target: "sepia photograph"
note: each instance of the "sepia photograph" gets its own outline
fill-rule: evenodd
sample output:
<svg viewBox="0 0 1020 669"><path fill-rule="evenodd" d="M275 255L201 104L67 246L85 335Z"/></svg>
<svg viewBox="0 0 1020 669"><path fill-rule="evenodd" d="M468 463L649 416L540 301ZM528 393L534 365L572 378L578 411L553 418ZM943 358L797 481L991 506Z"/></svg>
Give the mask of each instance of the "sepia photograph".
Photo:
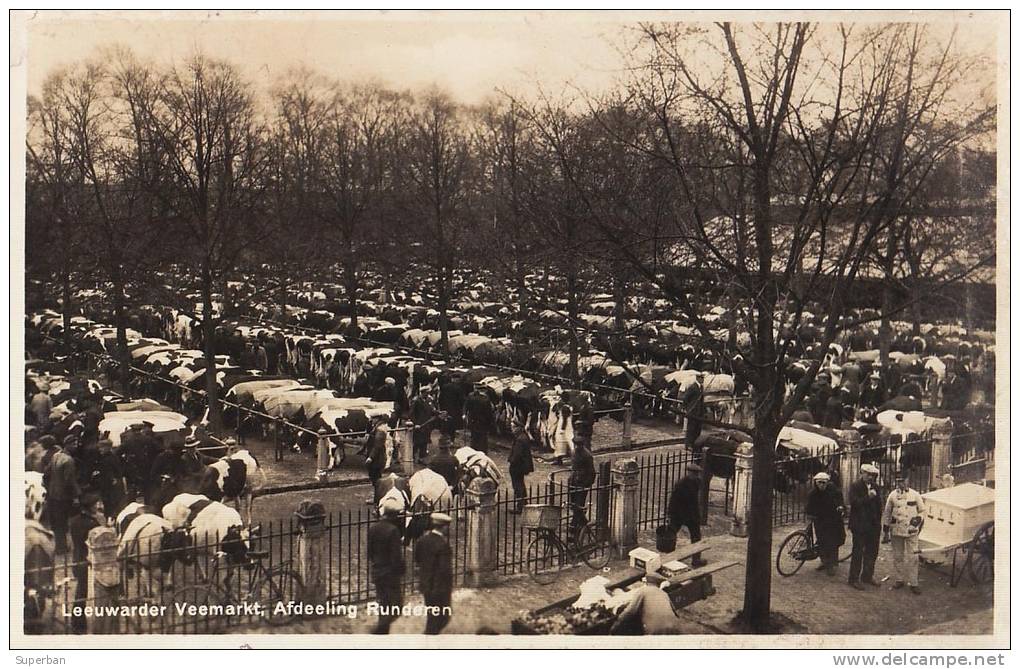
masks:
<svg viewBox="0 0 1020 669"><path fill-rule="evenodd" d="M1007 648L1009 644L1009 11L59 11L11 12L11 648L115 648Z"/></svg>

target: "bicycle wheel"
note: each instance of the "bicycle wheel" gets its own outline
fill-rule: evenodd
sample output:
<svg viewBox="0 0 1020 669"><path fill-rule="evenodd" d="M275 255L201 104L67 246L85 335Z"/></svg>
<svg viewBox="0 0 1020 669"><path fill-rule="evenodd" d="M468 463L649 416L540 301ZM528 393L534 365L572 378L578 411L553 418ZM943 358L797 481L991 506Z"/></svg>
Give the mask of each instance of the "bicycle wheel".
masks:
<svg viewBox="0 0 1020 669"><path fill-rule="evenodd" d="M251 596L252 600L260 605L262 612L263 619L271 625L276 626L286 624L300 618L300 613L294 613L286 605L291 602L299 603L302 599L304 590L303 581L297 573L287 569L270 571L253 586ZM284 604L283 610L277 611L277 604Z"/></svg>
<svg viewBox="0 0 1020 669"><path fill-rule="evenodd" d="M547 585L553 582L562 564L562 550L558 542L542 532L530 542L526 554L526 565L528 572L537 583Z"/></svg>
<svg viewBox="0 0 1020 669"><path fill-rule="evenodd" d="M223 630L227 624L226 615L216 610L223 602L221 595L214 589L204 585L190 585L174 591L169 603L167 612L171 618L170 625L172 632L191 634L217 633Z"/></svg>
<svg viewBox="0 0 1020 669"><path fill-rule="evenodd" d="M780 545L776 558L776 567L779 574L783 576L791 576L798 572L804 563L804 555L810 544L810 537L803 530L798 530L787 536Z"/></svg>
<svg viewBox="0 0 1020 669"><path fill-rule="evenodd" d="M576 538L575 549L577 553L589 567L598 571L607 565L611 557L609 542L604 538L605 532L601 527L593 523L588 523L581 529Z"/></svg>

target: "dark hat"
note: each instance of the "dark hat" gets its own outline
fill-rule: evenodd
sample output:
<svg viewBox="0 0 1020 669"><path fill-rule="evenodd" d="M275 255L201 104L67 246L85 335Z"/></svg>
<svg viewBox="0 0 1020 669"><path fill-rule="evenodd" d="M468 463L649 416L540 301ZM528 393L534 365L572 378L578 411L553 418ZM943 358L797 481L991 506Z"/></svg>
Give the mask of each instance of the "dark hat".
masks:
<svg viewBox="0 0 1020 669"><path fill-rule="evenodd" d="M687 465L687 472L701 473L703 470L702 466L696 463L691 463Z"/></svg>
<svg viewBox="0 0 1020 669"><path fill-rule="evenodd" d="M96 493L91 491L83 493L80 499L80 505L83 510L88 509L101 500L101 497Z"/></svg>
<svg viewBox="0 0 1020 669"><path fill-rule="evenodd" d="M447 449L452 447L452 439L447 435L443 434L439 436L438 447L441 449Z"/></svg>
<svg viewBox="0 0 1020 669"><path fill-rule="evenodd" d="M106 447L112 448L113 445L111 440L107 439L101 439L97 442L97 446L101 448Z"/></svg>
<svg viewBox="0 0 1020 669"><path fill-rule="evenodd" d="M893 477L894 480L904 480L907 478L906 473L902 470L898 470L894 472Z"/></svg>
<svg viewBox="0 0 1020 669"><path fill-rule="evenodd" d="M44 435L37 441L40 445L47 448L50 447L55 446L57 442L55 437L51 435Z"/></svg>
<svg viewBox="0 0 1020 669"><path fill-rule="evenodd" d="M74 435L69 435L64 437L63 444L65 446L74 446L78 444L79 439Z"/></svg>

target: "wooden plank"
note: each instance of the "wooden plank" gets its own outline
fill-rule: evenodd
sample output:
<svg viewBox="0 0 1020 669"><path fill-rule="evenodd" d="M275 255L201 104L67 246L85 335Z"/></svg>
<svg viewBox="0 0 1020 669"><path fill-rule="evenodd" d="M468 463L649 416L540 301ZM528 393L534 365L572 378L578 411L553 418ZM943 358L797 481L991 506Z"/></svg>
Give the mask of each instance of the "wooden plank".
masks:
<svg viewBox="0 0 1020 669"><path fill-rule="evenodd" d="M684 572L674 577L682 582L690 581L710 575L722 570L735 566L742 563L735 561L723 561L704 566L690 571Z"/></svg>

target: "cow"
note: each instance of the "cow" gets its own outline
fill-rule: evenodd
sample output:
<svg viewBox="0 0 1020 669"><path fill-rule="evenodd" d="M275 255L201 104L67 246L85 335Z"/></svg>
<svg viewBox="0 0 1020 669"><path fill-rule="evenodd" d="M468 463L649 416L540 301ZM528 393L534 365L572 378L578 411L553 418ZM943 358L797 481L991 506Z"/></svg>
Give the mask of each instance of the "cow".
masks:
<svg viewBox="0 0 1020 669"><path fill-rule="evenodd" d="M243 513L247 525L251 525L254 493L265 484L265 475L259 466L256 458L247 450L238 450L207 466L203 474L199 491L213 501L233 500L236 510Z"/></svg>
<svg viewBox="0 0 1020 669"><path fill-rule="evenodd" d="M151 583L151 574L158 569L161 580L171 571L175 562L180 561L185 564L190 564L193 559L189 549L190 537L184 528L174 528L168 520L153 513L150 508L136 502L131 502L116 516L115 527L118 537L117 559L123 562L127 576L130 578L135 568L139 569L144 576L137 581L147 588ZM151 596L159 593L148 592L143 594Z"/></svg>
<svg viewBox="0 0 1020 669"><path fill-rule="evenodd" d="M29 471L25 473L25 492L26 496L25 513L25 519L41 522L45 508L46 500L46 490L43 479L43 474L35 471Z"/></svg>
<svg viewBox="0 0 1020 669"><path fill-rule="evenodd" d="M195 550L196 558L204 554L207 559L214 556L218 559L224 556L228 567L226 579L230 578L231 567L245 563L248 555L250 533L236 510L222 503L211 500L205 496L187 493L181 493L164 506L161 513L174 529L187 528L190 532L190 539Z"/></svg>

